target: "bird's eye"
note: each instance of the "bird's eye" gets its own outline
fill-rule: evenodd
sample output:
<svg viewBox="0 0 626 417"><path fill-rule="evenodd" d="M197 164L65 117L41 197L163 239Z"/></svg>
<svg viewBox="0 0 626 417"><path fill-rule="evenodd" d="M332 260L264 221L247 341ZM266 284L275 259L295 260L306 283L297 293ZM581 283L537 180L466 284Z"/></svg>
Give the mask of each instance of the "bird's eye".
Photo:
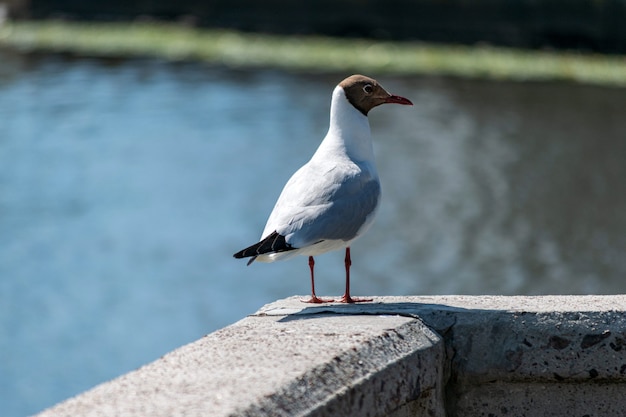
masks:
<svg viewBox="0 0 626 417"><path fill-rule="evenodd" d="M363 91L367 94L371 94L373 92L373 88L371 84L367 84L363 87Z"/></svg>

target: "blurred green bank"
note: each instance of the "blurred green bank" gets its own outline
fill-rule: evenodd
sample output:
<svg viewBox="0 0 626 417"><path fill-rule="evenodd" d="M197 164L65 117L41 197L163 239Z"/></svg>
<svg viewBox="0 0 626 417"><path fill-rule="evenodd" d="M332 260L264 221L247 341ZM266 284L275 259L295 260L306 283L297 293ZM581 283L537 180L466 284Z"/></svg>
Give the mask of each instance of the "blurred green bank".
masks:
<svg viewBox="0 0 626 417"><path fill-rule="evenodd" d="M458 46L402 41L388 41L312 36L287 36L249 33L230 30L201 29L178 24L152 23L78 23L58 21L7 22L0 27L0 46L26 52L59 52L98 57L156 57L168 60L199 60L214 64L236 67L274 67L290 70L320 72L360 72L376 74L419 75L435 75L491 79L524 80L561 80L610 86L626 86L626 57L621 55L604 55L591 53L516 49L483 45L475 46Z"/></svg>

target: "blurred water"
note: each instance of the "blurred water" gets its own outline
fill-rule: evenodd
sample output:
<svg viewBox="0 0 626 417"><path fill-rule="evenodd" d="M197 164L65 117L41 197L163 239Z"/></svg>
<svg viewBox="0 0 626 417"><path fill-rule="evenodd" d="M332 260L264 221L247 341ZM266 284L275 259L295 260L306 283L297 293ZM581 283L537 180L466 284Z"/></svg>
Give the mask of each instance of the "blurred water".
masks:
<svg viewBox="0 0 626 417"><path fill-rule="evenodd" d="M310 157L327 129L330 91L346 74L304 75L267 70L243 71L192 64L170 64L149 60L122 61L23 56L0 51L0 407L5 417L27 415L150 361L168 351L245 316L271 300L309 292L306 258L280 263L246 265L231 254L256 240L286 178ZM384 77L379 80L391 91L411 98L415 107L383 106L370 114L383 188L383 206L371 231L353 246L353 293L385 295L466 293L475 294L621 293L626 291L626 149L625 90L551 83L517 84L442 79ZM317 258L318 293L340 295L343 284L342 253Z"/></svg>

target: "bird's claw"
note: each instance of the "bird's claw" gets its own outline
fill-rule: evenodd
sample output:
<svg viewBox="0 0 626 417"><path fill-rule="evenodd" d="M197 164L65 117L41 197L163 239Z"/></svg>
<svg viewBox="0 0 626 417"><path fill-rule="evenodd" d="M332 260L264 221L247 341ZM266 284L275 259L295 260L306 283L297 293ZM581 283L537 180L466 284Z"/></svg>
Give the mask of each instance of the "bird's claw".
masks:
<svg viewBox="0 0 626 417"><path fill-rule="evenodd" d="M318 304L325 303L330 303L335 301L332 299L322 299L316 296L312 296L311 298L304 300L306 299L301 299L301 302L308 303Z"/></svg>
<svg viewBox="0 0 626 417"><path fill-rule="evenodd" d="M344 294L337 302L344 303L349 303L349 304L353 303L370 302L374 300L370 298L354 298L348 295Z"/></svg>

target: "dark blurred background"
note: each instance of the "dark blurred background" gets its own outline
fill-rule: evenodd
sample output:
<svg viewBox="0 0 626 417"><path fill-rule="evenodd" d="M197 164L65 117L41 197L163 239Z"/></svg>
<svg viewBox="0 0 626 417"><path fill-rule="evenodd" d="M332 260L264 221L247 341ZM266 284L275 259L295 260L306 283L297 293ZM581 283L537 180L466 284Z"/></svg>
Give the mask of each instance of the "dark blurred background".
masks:
<svg viewBox="0 0 626 417"><path fill-rule="evenodd" d="M603 52L626 52L626 1L622 0L481 0L477 1L457 0L309 0L305 1L273 0L211 0L207 1L185 0L98 1L94 0L7 0L14 16L32 18L63 18L83 20L127 20L139 17L173 21L182 21L203 26L283 34L314 34L400 40L415 40L469 44L484 42L499 45L536 48L547 47L589 50Z"/></svg>

